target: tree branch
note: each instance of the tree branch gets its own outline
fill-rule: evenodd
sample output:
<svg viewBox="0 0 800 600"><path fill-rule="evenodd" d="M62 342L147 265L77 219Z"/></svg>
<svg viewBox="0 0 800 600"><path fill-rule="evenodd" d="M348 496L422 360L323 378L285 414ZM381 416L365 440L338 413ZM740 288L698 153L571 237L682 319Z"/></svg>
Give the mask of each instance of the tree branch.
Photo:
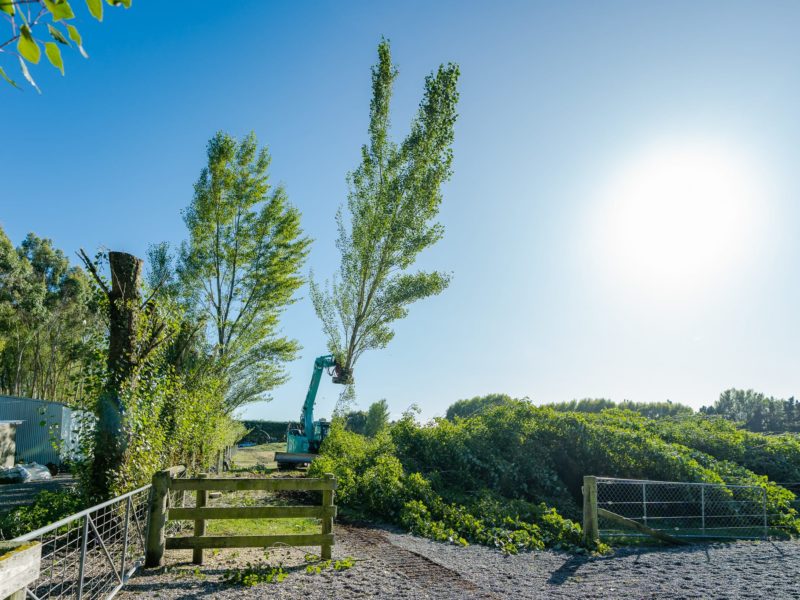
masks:
<svg viewBox="0 0 800 600"><path fill-rule="evenodd" d="M94 264L82 248L77 252L77 253L86 267L93 276L95 280L106 295L110 295L110 290L100 276Z"/></svg>

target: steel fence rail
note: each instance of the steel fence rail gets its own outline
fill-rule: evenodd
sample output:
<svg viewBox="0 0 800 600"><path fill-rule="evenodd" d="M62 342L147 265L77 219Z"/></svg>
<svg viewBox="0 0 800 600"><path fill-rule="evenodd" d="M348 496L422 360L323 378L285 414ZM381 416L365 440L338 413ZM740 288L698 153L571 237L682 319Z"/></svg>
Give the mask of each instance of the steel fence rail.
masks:
<svg viewBox="0 0 800 600"><path fill-rule="evenodd" d="M33 600L103 600L113 597L143 561L151 484L147 485L82 511L45 527L18 537L13 541L39 541L42 546L40 577L26 589L26 598Z"/></svg>
<svg viewBox="0 0 800 600"><path fill-rule="evenodd" d="M754 539L768 537L780 533L782 515L770 513L765 488L760 486L714 484L690 482L673 482L597 477L597 507L637 522L651 529L681 538L714 538ZM623 529L608 519L602 517L598 520L601 538L618 537L638 537L644 535Z"/></svg>

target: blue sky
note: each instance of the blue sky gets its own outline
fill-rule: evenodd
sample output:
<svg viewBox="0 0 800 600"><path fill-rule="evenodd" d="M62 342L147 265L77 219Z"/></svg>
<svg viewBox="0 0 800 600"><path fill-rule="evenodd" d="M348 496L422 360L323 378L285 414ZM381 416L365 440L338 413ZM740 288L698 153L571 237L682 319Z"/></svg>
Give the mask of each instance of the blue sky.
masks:
<svg viewBox="0 0 800 600"><path fill-rule="evenodd" d="M389 348L363 356L356 372L360 406L385 397L395 415L417 402L426 418L440 414L456 399L497 391L530 398L539 403L586 397L709 404L726 387L752 388L781 397L798 394L800 276L800 187L796 165L800 163L800 39L796 34L800 6L791 2L385 2L137 2L129 12L107 9L105 22L96 24L81 10L79 25L90 60L66 54L66 78L44 63L32 70L44 94L2 88L0 224L17 244L29 230L51 238L67 252L104 247L142 255L152 241L180 242L186 236L181 216L203 163L206 141L219 129L241 136L252 129L273 154L272 179L285 185L314 243L309 263L319 275L331 275L336 267L334 213L346 196L345 174L357 165L359 148L366 138L370 68L380 36L389 37L399 70L392 119L397 136L404 135L421 96L423 77L441 62L458 61L462 72L453 179L446 187L441 219L447 230L443 241L419 259L422 267L453 271L453 283L444 294L413 307ZM274 392L275 400L246 408L247 417L296 418L315 358L326 346L306 293L283 317L283 330L303 344L302 358L290 366L291 381ZM326 382L320 392L319 415L330 415L338 388ZM711 202L691 196L695 189L710 190ZM16 74L15 66L0 55L0 64Z"/></svg>

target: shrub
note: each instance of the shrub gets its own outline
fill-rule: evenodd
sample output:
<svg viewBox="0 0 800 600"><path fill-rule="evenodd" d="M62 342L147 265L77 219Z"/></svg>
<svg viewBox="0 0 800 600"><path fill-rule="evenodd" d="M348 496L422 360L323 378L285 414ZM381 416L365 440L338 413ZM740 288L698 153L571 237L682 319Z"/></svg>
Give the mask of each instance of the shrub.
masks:
<svg viewBox="0 0 800 600"><path fill-rule="evenodd" d="M79 511L86 507L85 499L79 494L71 490L55 492L44 490L37 495L32 504L19 507L0 517L0 539L11 539L55 522Z"/></svg>

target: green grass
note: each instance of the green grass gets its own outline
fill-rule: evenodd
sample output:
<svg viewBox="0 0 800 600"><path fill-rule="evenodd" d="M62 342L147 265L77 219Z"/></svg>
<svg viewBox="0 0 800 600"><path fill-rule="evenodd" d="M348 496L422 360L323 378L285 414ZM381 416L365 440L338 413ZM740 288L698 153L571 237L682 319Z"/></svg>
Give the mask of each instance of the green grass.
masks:
<svg viewBox="0 0 800 600"><path fill-rule="evenodd" d="M242 469L247 470L259 465L263 465L268 469L277 468L275 461L274 455L276 451L286 451L286 442L274 442L276 443L265 444L243 448L238 448L234 451L233 458L233 465L236 470Z"/></svg>
<svg viewBox="0 0 800 600"><path fill-rule="evenodd" d="M292 519L251 519L211 520L207 521L206 535L230 535L234 536L249 535L274 535L320 533L321 525L319 519L305 518L294 518Z"/></svg>

